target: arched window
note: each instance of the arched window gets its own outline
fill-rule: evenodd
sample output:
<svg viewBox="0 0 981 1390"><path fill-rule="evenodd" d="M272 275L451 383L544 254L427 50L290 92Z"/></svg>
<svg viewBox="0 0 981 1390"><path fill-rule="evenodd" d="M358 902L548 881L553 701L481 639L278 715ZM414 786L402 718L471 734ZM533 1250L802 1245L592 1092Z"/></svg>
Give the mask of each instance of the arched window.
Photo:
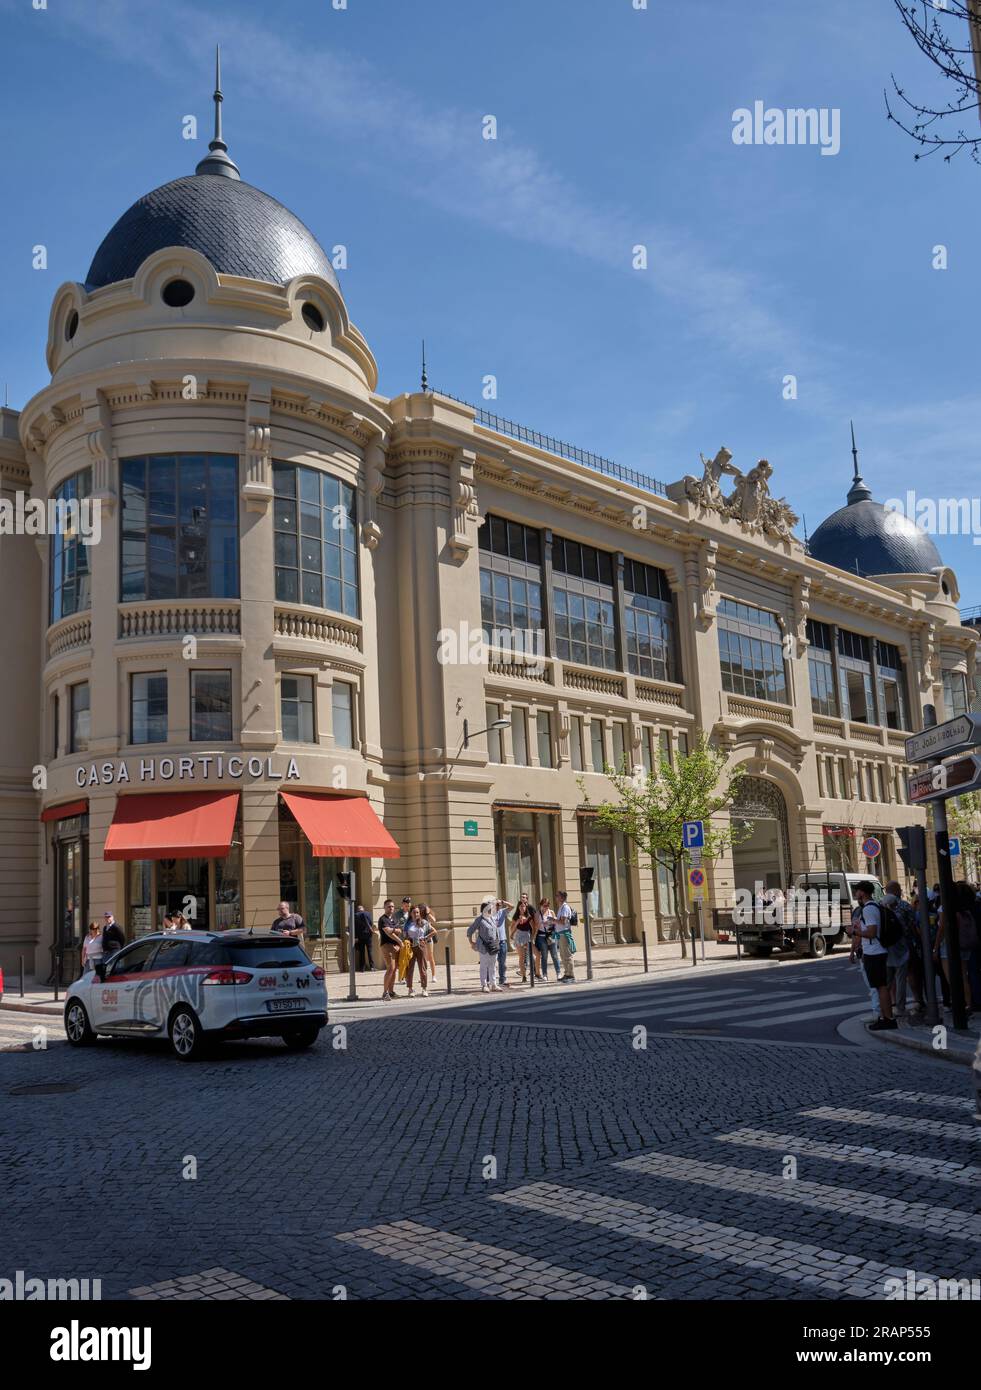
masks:
<svg viewBox="0 0 981 1390"><path fill-rule="evenodd" d="M79 508L81 500L89 496L92 485L91 469L85 469L66 479L52 495L56 506L57 522L50 541L50 622L54 623L63 618L91 607L89 547L81 541Z"/></svg>

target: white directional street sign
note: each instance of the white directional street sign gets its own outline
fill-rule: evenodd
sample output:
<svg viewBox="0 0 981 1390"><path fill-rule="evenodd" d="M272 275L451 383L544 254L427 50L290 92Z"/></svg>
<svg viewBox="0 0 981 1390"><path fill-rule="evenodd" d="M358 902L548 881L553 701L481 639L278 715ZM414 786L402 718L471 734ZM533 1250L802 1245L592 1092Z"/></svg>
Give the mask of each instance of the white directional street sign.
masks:
<svg viewBox="0 0 981 1390"><path fill-rule="evenodd" d="M927 729L906 739L905 744L906 759L910 762L924 762L957 754L981 745L981 715L965 714Z"/></svg>
<svg viewBox="0 0 981 1390"><path fill-rule="evenodd" d="M974 755L940 764L915 774L908 779L908 797L911 805L969 793L981 788L981 755Z"/></svg>

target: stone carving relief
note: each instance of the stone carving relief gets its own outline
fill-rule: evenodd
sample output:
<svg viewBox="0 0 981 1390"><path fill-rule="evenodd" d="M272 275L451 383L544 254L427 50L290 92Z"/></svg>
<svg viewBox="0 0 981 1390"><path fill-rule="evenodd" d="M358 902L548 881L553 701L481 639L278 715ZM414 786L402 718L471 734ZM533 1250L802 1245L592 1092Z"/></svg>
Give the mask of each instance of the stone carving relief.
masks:
<svg viewBox="0 0 981 1390"><path fill-rule="evenodd" d="M272 503L271 459L272 445L270 420L271 386L263 388L250 387L245 414L245 482L242 489L248 510L263 512Z"/></svg>
<svg viewBox="0 0 981 1390"><path fill-rule="evenodd" d="M732 462L730 452L723 446L712 460L708 460L702 455L703 475L700 479L689 476L684 481L685 496L701 510L711 510L737 521L751 533L768 535L780 541L790 541L793 528L799 519L785 499L773 497L768 489L773 467L763 458L745 475ZM723 495L721 479L728 475L735 479L734 491L727 497Z"/></svg>
<svg viewBox="0 0 981 1390"><path fill-rule="evenodd" d="M459 449L455 453L450 472L452 521L448 544L454 559L462 560L477 543L477 534L481 520L477 498L475 475L476 452L471 450Z"/></svg>

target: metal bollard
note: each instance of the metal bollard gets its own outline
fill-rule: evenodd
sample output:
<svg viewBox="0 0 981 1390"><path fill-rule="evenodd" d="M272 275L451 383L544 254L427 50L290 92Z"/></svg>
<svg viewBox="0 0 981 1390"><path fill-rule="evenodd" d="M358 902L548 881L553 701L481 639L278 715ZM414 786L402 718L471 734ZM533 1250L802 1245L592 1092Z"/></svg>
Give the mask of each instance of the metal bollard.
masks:
<svg viewBox="0 0 981 1390"><path fill-rule="evenodd" d="M648 948L647 943L646 930L642 930L642 934L641 938L643 954L643 965L644 973L649 973Z"/></svg>
<svg viewBox="0 0 981 1390"><path fill-rule="evenodd" d="M20 954L19 961L20 985L20 997L24 999L25 991L25 987L24 983L25 979L24 956Z"/></svg>
<svg viewBox="0 0 981 1390"><path fill-rule="evenodd" d="M447 993L451 995L452 991L451 961L450 958L450 949L447 945L445 948L445 967L447 986Z"/></svg>

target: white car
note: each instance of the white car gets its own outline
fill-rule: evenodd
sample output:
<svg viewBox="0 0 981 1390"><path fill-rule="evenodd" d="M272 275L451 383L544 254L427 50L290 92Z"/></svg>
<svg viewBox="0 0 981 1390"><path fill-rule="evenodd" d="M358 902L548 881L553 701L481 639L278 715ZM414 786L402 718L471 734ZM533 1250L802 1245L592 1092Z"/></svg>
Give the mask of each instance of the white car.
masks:
<svg viewBox="0 0 981 1390"><path fill-rule="evenodd" d="M313 964L297 939L274 933L180 931L147 935L129 944L69 986L64 1017L67 1040L74 1046L90 1045L100 1035L127 1037L168 1037L176 1057L187 1062L200 1056L209 1043L245 1037L280 1036L289 1048L299 1050L313 1045L327 1022L327 995L322 968Z"/></svg>

